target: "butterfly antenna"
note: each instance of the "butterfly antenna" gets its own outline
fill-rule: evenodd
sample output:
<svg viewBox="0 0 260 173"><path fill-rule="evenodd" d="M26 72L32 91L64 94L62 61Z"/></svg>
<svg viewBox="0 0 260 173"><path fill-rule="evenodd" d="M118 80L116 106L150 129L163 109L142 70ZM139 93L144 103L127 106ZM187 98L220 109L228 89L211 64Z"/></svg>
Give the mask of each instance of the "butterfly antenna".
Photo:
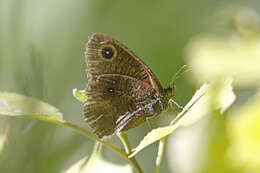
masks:
<svg viewBox="0 0 260 173"><path fill-rule="evenodd" d="M173 77L170 83L170 87L173 87L174 83L174 81L176 81L180 76L189 71L192 71L189 69L187 69L187 65L183 65L176 73Z"/></svg>

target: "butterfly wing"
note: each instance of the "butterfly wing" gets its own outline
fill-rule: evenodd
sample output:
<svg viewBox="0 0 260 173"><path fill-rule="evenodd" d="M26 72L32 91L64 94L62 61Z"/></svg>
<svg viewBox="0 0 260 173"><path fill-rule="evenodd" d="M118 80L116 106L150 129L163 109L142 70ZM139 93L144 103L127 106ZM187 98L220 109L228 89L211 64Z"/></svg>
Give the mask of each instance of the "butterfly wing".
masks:
<svg viewBox="0 0 260 173"><path fill-rule="evenodd" d="M85 120L94 130L94 132L98 137L103 138L104 136L108 136L120 131L129 129L136 126L157 113L160 109L156 109L156 105L161 101L156 96L156 91L148 84L134 78L116 74L104 74L98 76L95 81L90 83L86 89L86 94L88 97L88 101L84 103L84 108Z"/></svg>
<svg viewBox="0 0 260 173"><path fill-rule="evenodd" d="M147 83L151 85L154 89L158 91L162 90L162 86L160 84L158 80L151 70L146 66L142 60L138 58L135 54L128 49L128 48L117 41L103 34L94 33L89 39L87 46L86 55L86 61L87 69L86 69L88 81L92 79L92 78L101 74L119 74L132 77ZM108 51L109 49L113 51L113 56L110 58L104 58L106 48Z"/></svg>
<svg viewBox="0 0 260 173"><path fill-rule="evenodd" d="M147 117L150 117L156 114L154 107L160 102L159 95L162 88L158 80L148 67L133 53L117 41L103 34L93 34L90 38L87 45L86 56L87 73L88 83L86 89L86 94L89 98L84 105L85 121L94 129L94 133L100 137L112 135L116 132L134 127L143 122L144 122ZM161 110L161 105L160 108L155 110Z"/></svg>

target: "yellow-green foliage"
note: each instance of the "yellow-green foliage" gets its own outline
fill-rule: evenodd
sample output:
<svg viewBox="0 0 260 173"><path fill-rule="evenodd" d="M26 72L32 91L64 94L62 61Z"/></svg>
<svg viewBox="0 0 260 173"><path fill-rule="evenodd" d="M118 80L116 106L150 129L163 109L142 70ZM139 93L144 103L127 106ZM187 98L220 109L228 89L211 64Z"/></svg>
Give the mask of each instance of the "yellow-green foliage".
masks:
<svg viewBox="0 0 260 173"><path fill-rule="evenodd" d="M0 154L0 172L29 173L65 173L132 172L210 173L260 173L260 21L257 11L259 2L243 2L255 8L240 8L229 2L220 0L218 6L210 1L121 1L38 1L15 1L1 0L0 5L0 85ZM86 83L84 59L84 46L91 32L103 32L121 40L137 52L155 73L163 84L168 83L176 69L186 63L191 71L174 82L177 88L175 101L185 106L181 113L168 112L151 122L153 129L147 128L145 123L134 129L102 141L92 134L83 119L82 105L87 99L83 90L72 89L76 87L84 89Z"/></svg>

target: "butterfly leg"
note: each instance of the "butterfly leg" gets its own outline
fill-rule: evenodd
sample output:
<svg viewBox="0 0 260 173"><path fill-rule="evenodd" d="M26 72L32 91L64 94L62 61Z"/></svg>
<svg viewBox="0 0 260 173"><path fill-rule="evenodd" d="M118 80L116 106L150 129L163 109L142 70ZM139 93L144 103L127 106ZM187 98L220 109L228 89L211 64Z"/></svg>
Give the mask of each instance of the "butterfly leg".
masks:
<svg viewBox="0 0 260 173"><path fill-rule="evenodd" d="M170 104L170 105L174 111L175 110L177 112L181 111L185 108L181 106L172 99L169 100Z"/></svg>
<svg viewBox="0 0 260 173"><path fill-rule="evenodd" d="M146 117L146 122L150 130L152 130L152 126L150 122L148 117Z"/></svg>

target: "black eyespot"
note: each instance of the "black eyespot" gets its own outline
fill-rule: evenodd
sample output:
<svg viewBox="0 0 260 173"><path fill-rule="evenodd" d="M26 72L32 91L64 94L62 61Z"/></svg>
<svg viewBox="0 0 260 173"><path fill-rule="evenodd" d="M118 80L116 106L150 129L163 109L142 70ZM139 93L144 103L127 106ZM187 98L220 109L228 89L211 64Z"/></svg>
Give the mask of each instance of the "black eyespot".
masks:
<svg viewBox="0 0 260 173"><path fill-rule="evenodd" d="M108 88L108 90L107 91L111 93L112 93L114 92L114 88Z"/></svg>
<svg viewBox="0 0 260 173"><path fill-rule="evenodd" d="M102 55L103 57L108 59L112 58L114 54L114 50L110 47L104 47L102 50Z"/></svg>

